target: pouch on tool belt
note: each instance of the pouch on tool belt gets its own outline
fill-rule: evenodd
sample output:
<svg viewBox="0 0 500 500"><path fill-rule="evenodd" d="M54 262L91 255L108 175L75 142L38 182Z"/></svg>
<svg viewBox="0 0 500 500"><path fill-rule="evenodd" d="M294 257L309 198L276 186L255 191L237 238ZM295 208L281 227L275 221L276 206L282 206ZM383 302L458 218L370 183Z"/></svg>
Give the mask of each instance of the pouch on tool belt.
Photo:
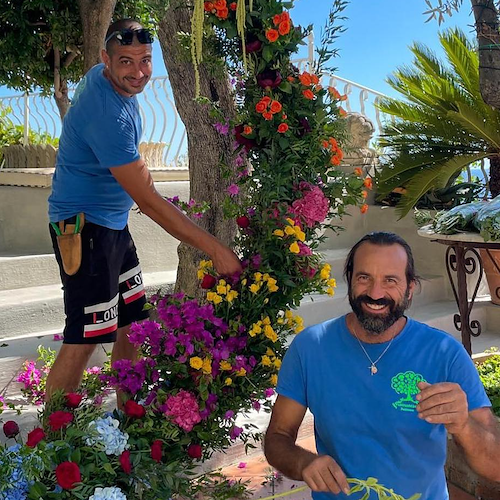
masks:
<svg viewBox="0 0 500 500"><path fill-rule="evenodd" d="M57 223L51 223L52 226L56 234L58 246L61 256L64 271L67 275L71 276L77 273L80 267L82 258L82 250L81 231L84 225L84 213L76 214L75 223L65 223L65 221L60 221Z"/></svg>

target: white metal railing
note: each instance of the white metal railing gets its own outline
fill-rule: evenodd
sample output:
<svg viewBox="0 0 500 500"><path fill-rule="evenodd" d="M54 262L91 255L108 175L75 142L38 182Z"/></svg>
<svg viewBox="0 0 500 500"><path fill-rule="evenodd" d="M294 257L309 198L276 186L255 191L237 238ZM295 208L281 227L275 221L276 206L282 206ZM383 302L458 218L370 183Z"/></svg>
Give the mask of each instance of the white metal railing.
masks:
<svg viewBox="0 0 500 500"><path fill-rule="evenodd" d="M152 78L142 93L138 95L143 125L142 142L164 144L163 163L171 168L186 168L186 162L182 160L186 153L187 144L185 129L176 109L168 76ZM29 130L49 134L54 137L60 137L61 122L56 104L52 97L39 93L26 93L0 98L0 107L10 109L8 116L15 124L24 126L25 144L27 144ZM359 112L370 118L374 122L375 130L374 139L378 136L382 125L381 114L375 105L378 99L385 96L380 93L362 85L326 72L322 77L328 85L336 87L339 92L347 95L347 99L343 104L348 112ZM291 61L301 71L312 68L314 57L314 39L312 33L308 39L308 56ZM74 89L70 89L69 96L73 95Z"/></svg>

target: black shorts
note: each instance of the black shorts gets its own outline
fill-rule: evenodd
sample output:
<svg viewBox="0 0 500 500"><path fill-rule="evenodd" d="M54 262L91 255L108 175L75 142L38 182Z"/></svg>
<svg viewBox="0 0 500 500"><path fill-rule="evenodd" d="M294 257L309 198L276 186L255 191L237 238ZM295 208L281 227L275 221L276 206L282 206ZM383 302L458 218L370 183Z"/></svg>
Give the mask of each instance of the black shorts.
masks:
<svg viewBox="0 0 500 500"><path fill-rule="evenodd" d="M82 260L80 268L76 274L69 276L64 272L54 230L50 225L50 232L57 261L59 265L64 294L64 303L66 318L63 342L69 344L94 344L115 342L118 328L148 318L149 314L143 309L146 301L142 275L134 243L127 227L122 230L113 230L86 221L81 234L82 240Z"/></svg>

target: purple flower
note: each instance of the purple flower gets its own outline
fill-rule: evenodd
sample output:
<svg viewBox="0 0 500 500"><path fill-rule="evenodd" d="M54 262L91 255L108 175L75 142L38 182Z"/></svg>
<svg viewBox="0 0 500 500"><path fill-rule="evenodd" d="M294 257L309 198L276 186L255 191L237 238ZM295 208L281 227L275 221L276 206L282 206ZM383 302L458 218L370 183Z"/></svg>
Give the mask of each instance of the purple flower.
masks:
<svg viewBox="0 0 500 500"><path fill-rule="evenodd" d="M252 407L258 412L260 411L261 405L259 401L256 400L252 402Z"/></svg>
<svg viewBox="0 0 500 500"><path fill-rule="evenodd" d="M274 389L272 388L267 388L264 392L265 397L268 398L272 397L275 393Z"/></svg>
<svg viewBox="0 0 500 500"><path fill-rule="evenodd" d="M300 118L299 123L300 124L299 131L299 136L301 137L311 132L311 127L307 118L303 117L304 118Z"/></svg>
<svg viewBox="0 0 500 500"><path fill-rule="evenodd" d="M239 194L239 187L235 184L231 184L227 189L227 191L231 196L235 196Z"/></svg>
<svg viewBox="0 0 500 500"><path fill-rule="evenodd" d="M282 77L279 71L275 70L266 70L261 73L257 75L257 82L260 87L265 89L268 88L275 88L279 86L282 81Z"/></svg>
<svg viewBox="0 0 500 500"><path fill-rule="evenodd" d="M63 335L58 334L54 334L53 337L53 341L60 341L64 339Z"/></svg>
<svg viewBox="0 0 500 500"><path fill-rule="evenodd" d="M230 410L227 410L224 416L225 421L226 420L231 420L234 416L234 411Z"/></svg>
<svg viewBox="0 0 500 500"><path fill-rule="evenodd" d="M218 122L213 125L216 130L222 135L228 135L229 131L229 122L226 122L225 124Z"/></svg>
<svg viewBox="0 0 500 500"><path fill-rule="evenodd" d="M252 267L256 268L256 269L260 268L260 267L262 263L262 256L259 254L255 254L255 255L251 257L251 263Z"/></svg>
<svg viewBox="0 0 500 500"><path fill-rule="evenodd" d="M233 440L237 439L241 434L243 431L243 429L237 426L233 426L230 431L230 438Z"/></svg>

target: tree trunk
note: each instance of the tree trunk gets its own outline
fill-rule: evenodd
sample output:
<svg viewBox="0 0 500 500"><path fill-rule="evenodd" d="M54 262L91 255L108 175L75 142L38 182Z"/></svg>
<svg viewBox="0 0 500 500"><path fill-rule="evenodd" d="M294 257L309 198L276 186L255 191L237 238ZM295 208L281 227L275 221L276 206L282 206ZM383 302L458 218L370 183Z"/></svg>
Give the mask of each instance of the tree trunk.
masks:
<svg viewBox="0 0 500 500"><path fill-rule="evenodd" d="M486 103L500 110L500 45L499 14L495 4L495 0L471 0L475 21L479 51L479 70L481 94Z"/></svg>
<svg viewBox="0 0 500 500"><path fill-rule="evenodd" d="M227 244L233 242L237 227L233 221L224 220L222 204L229 182L221 176L220 160L234 169L232 158L232 137L219 134L215 129L207 106L194 103L195 91L195 72L188 53L179 46L178 32L191 33L191 9L187 8L186 1L172 0L167 10L158 24L158 36L178 112L186 128L188 143L190 191L191 198L199 202L207 201L212 209L200 220L199 225ZM235 118L235 105L230 92L229 79L226 73L217 78L203 65L199 67L201 95L218 102L224 117L229 120ZM207 258L198 251L181 243L178 249L179 261L176 288L194 296L199 289L196 272L200 258Z"/></svg>
<svg viewBox="0 0 500 500"><path fill-rule="evenodd" d="M489 181L489 186L490 192L492 197L497 197L500 193L500 154L495 154L489 157L490 164Z"/></svg>
<svg viewBox="0 0 500 500"><path fill-rule="evenodd" d="M106 32L110 24L116 3L116 0L78 0L80 15L82 21L83 37L84 74L93 66L101 62L101 52Z"/></svg>
<svg viewBox="0 0 500 500"><path fill-rule="evenodd" d="M54 96L55 101L58 108L61 119L63 119L68 110L70 105L70 101L68 95L68 88L66 80L61 80L59 84L59 90L56 89Z"/></svg>

